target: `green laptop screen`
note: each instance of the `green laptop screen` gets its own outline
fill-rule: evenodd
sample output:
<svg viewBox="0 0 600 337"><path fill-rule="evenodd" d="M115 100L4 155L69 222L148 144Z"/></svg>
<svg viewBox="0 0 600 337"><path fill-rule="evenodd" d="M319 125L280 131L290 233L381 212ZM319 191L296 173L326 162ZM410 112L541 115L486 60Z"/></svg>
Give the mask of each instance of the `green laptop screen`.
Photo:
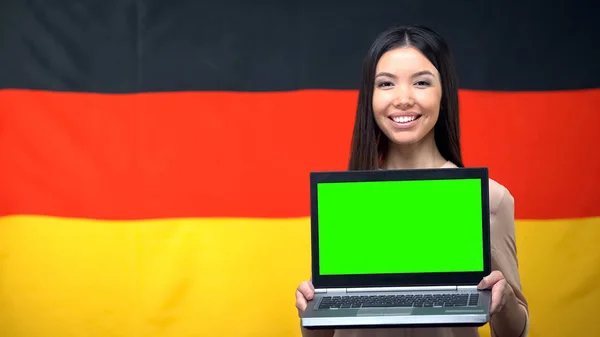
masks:
<svg viewBox="0 0 600 337"><path fill-rule="evenodd" d="M448 272L471 272L483 270L481 181L477 179L450 179L445 180L388 181L376 182L347 182L321 183L317 184L319 266L321 275Z"/></svg>

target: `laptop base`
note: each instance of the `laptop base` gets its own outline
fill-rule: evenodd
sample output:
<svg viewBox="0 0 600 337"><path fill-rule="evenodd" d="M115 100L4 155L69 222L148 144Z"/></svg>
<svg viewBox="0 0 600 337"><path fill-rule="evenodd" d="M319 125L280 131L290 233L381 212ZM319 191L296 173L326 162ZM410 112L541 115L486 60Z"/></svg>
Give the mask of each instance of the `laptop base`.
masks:
<svg viewBox="0 0 600 337"><path fill-rule="evenodd" d="M359 329L382 328L409 328L432 327L481 327L489 322L489 311L491 300L491 292L487 290L478 290L474 292L466 292L466 294L473 293L478 295L477 303L472 303L467 306L450 306L396 307L384 307L319 309L318 305L327 297L332 295L322 294L317 294L314 299L310 302L301 319L302 326L307 329ZM341 295L341 299L349 295Z"/></svg>
<svg viewBox="0 0 600 337"><path fill-rule="evenodd" d="M302 318L302 326L307 329L312 330L368 329L411 328L460 327L481 327L488 323L489 319L487 314L476 314L470 315L466 314L458 315L446 315L442 316L438 315L410 316L384 316L354 317L348 312L348 317L327 319L311 318Z"/></svg>

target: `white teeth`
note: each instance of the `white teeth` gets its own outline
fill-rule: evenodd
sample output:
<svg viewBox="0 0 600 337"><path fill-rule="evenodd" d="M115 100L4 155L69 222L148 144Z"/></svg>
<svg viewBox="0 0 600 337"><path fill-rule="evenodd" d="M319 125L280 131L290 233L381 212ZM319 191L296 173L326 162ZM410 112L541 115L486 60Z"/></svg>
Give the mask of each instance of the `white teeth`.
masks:
<svg viewBox="0 0 600 337"><path fill-rule="evenodd" d="M393 117L392 120L397 123L407 123L412 121L416 119L416 116L403 116L399 117Z"/></svg>

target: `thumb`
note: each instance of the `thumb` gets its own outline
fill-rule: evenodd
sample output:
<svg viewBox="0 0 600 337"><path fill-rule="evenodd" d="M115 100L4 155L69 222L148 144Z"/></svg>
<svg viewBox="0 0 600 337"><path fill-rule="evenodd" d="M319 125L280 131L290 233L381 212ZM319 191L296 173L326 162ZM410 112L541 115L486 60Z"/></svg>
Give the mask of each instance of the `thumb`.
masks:
<svg viewBox="0 0 600 337"><path fill-rule="evenodd" d="M496 270L484 277L478 286L478 289L486 289L491 288L497 283L504 279L502 272Z"/></svg>
<svg viewBox="0 0 600 337"><path fill-rule="evenodd" d="M477 289L485 289L489 288L488 276L487 276L483 278L477 286Z"/></svg>
<svg viewBox="0 0 600 337"><path fill-rule="evenodd" d="M312 300L314 296L314 289L311 283L309 282L303 282L298 288L298 290L303 296L306 300Z"/></svg>

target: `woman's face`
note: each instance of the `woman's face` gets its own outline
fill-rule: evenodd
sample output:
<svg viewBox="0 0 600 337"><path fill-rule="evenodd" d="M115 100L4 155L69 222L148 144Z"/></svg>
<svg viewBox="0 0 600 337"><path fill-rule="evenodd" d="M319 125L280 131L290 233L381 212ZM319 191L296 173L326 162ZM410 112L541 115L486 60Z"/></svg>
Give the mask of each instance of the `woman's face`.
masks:
<svg viewBox="0 0 600 337"><path fill-rule="evenodd" d="M404 47L391 50L382 55L377 65L375 74L372 106L376 123L389 140L398 145L406 145L418 143L431 133L438 119L442 92L440 77L438 71L430 61L416 49L411 47Z"/></svg>

